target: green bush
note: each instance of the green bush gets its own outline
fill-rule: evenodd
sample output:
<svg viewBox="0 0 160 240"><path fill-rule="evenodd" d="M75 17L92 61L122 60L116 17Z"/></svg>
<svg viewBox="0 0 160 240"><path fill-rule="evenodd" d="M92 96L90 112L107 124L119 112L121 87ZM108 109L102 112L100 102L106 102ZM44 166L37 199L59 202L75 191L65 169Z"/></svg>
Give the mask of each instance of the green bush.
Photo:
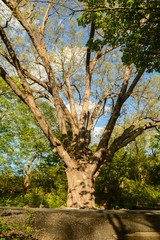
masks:
<svg viewBox="0 0 160 240"><path fill-rule="evenodd" d="M132 180L128 180L126 177L124 180L124 189L123 189L121 198L123 202L123 206L126 208L132 208L135 206L151 207L158 206L158 205L160 202L160 187L158 188L157 186L156 188L153 186L145 184L147 183L142 183L136 182Z"/></svg>
<svg viewBox="0 0 160 240"><path fill-rule="evenodd" d="M31 227L18 224L16 221L13 223L8 224L3 221L3 219L0 219L0 239L3 240L36 240L36 239L32 237L31 232L32 234L32 229Z"/></svg>
<svg viewBox="0 0 160 240"><path fill-rule="evenodd" d="M14 207L23 207L24 205L24 196L22 192L22 194L18 193L1 192L0 197L0 204L1 206Z"/></svg>
<svg viewBox="0 0 160 240"><path fill-rule="evenodd" d="M28 192L24 195L24 203L25 205L29 205L31 207L39 207L42 201L43 196L40 194L36 194L35 191L31 190L30 191L26 191Z"/></svg>
<svg viewBox="0 0 160 240"><path fill-rule="evenodd" d="M50 208L60 208L62 206L66 206L67 194L67 192L62 190L60 193L60 190L57 194L54 189L50 194L46 195L45 201L44 202L44 206L46 202L46 205Z"/></svg>

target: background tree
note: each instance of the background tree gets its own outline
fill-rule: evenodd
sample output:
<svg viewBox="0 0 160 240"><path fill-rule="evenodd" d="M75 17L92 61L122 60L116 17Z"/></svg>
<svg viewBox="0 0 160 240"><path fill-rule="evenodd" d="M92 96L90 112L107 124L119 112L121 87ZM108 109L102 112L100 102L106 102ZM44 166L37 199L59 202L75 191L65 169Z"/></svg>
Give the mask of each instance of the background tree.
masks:
<svg viewBox="0 0 160 240"><path fill-rule="evenodd" d="M151 144L155 136L155 131L149 133L145 132L125 147L119 150L114 156L113 161L108 164L102 171L96 181L96 201L99 206L106 208L110 208L145 209L152 209L159 208L159 202L160 198L159 189L159 179L160 175L159 168L159 160L156 155L157 154L152 154L152 146L149 145Z"/></svg>
<svg viewBox="0 0 160 240"><path fill-rule="evenodd" d="M39 158L43 158L43 156L47 156L51 152L51 148L50 144L43 134L32 115L28 108L13 92L6 84L3 79L0 79L2 88L0 99L1 109L1 113L3 116L0 123L1 135L1 160L3 159L8 163L8 167L12 168L15 167L15 172L23 172L26 167L26 188L29 183L29 169L33 161ZM55 133L58 134L58 130L56 122L56 118L52 107L47 105L46 109L46 103L39 101L38 104L42 111L47 117L48 123ZM2 165L3 171L4 171L3 163Z"/></svg>
<svg viewBox="0 0 160 240"><path fill-rule="evenodd" d="M120 46L101 43L97 42L97 28L97 21L93 13L85 16L85 20L89 27L89 35L86 31L85 34L89 38L86 50L84 41L80 42L82 29L78 28L74 19L70 20L68 17L76 2L69 3L70 9L64 11L63 1L57 2L49 1L44 5L37 2L23 1L17 2L13 0L10 1L2 0L3 16L0 28L1 44L0 53L4 60L5 66L1 63L0 70L0 74L16 94L30 109L42 130L52 145L56 154L63 160L68 182L68 199L67 203L68 207L85 208L95 208L94 183L98 175L107 164L112 161L115 153L132 141L146 130L160 125L159 117L158 100L157 91L159 91L159 85L155 85L152 77L144 74L148 66L145 65L141 68L137 67L137 70L129 63L124 67L120 60L120 55L116 58L116 53L115 48ZM53 105L56 111L60 134L58 137L49 125L46 117L37 102L37 98L44 98L48 100L48 106ZM104 114L106 109L109 110L105 119L105 128L100 140L94 153L90 150L91 136L91 132L97 119ZM121 124L124 120L124 115L129 108L134 113L132 120L129 125L125 125L113 140L112 137L116 124ZM9 76L11 70L17 74L19 81L17 82ZM152 93L152 98L148 98L150 91L150 85L154 84ZM134 107L135 96L138 96L138 100L143 100ZM96 69L96 64L102 67L102 72ZM81 112L78 112L77 102L80 104ZM152 111L148 110L148 105L153 107ZM18 40L14 33L20 34ZM109 58L105 56L112 52ZM14 26L16 26L16 30L12 31ZM112 76L113 68L116 70ZM145 103L146 95L148 104ZM108 42L105 37L105 43L110 43ZM31 62L35 64L30 67ZM111 34L113 39L115 34ZM127 41L124 37L124 43ZM84 50L87 52L84 56ZM68 55L63 54L66 51ZM156 80L159 81L159 75ZM92 110L89 105L93 106Z"/></svg>
<svg viewBox="0 0 160 240"><path fill-rule="evenodd" d="M0 122L0 136L1 134L0 148L0 205L15 206L21 206L28 205L34 207L38 207L45 204L45 207L57 207L66 203L66 199L67 185L64 171L62 163L57 155L53 154L50 143L44 135L28 108L12 91L2 78L0 80L1 90L0 97L1 115L3 115ZM48 106L44 100L38 99L38 105L46 116L48 124L58 137L59 132L54 111L51 106Z"/></svg>

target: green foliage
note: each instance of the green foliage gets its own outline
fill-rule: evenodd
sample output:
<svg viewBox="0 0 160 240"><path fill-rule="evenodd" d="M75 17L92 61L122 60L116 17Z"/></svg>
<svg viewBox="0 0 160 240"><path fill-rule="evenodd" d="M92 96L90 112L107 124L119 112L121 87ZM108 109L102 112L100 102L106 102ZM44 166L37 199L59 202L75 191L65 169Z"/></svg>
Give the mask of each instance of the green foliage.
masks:
<svg viewBox="0 0 160 240"><path fill-rule="evenodd" d="M67 191L63 191L61 192L59 191L63 189L61 189L57 192L54 190L52 190L52 192L46 195L46 198L44 200L45 205L50 208L60 208L62 206L66 206L67 195Z"/></svg>
<svg viewBox="0 0 160 240"><path fill-rule="evenodd" d="M20 176L11 175L7 176L8 186L4 182L4 176L0 174L0 206L9 206L22 207L26 206L33 207L39 207L42 205L44 206L42 207L59 208L62 206L66 205L67 195L67 181L65 173L63 166L54 162L55 165L51 165L52 162L48 164L44 162L43 164L37 165L37 168L33 169L30 174L31 174L31 185L27 192L23 186L24 178L23 176L19 177ZM14 178L14 183L13 181Z"/></svg>
<svg viewBox="0 0 160 240"><path fill-rule="evenodd" d="M27 225L28 226L32 226L33 224L33 212L29 209L27 209L25 215L25 221Z"/></svg>
<svg viewBox="0 0 160 240"><path fill-rule="evenodd" d="M157 127L156 129L156 133L154 137L151 142L151 146L153 151L156 156L160 156L160 127Z"/></svg>
<svg viewBox="0 0 160 240"><path fill-rule="evenodd" d="M11 239L16 240L26 240L31 239L29 240L33 240L36 238L33 238L31 234L32 232L32 228L27 226L26 226L19 224L16 220L14 223L8 224L3 221L3 219L0 219L0 239L3 240L7 240Z"/></svg>
<svg viewBox="0 0 160 240"><path fill-rule="evenodd" d="M0 122L0 134L1 138L0 145L0 205L7 206L13 206L22 207L26 205L33 207L38 207L42 204L46 207L53 207L57 208L66 204L67 192L67 182L63 166L58 156L51 151L52 149L50 144L41 131L28 108L21 100L17 98L1 77L0 82L2 86L2 93L6 93L0 96L0 100L1 108L0 113L3 117ZM47 104L45 101L38 101L37 103L44 115L50 127L56 136L60 139L61 136L57 127L57 122L55 112L52 106ZM34 156L37 156L31 166L30 173L31 186L27 191L24 187L25 170L28 162L34 158Z"/></svg>
<svg viewBox="0 0 160 240"><path fill-rule="evenodd" d="M84 27L92 22L94 22L96 30L102 30L103 39L98 36L96 40L92 40L92 42L86 43L93 49L97 50L101 46L108 44L114 46L120 45L123 53L122 61L127 65L134 63L138 70L139 68L146 67L150 73L152 70L160 71L159 63L160 57L159 53L160 45L160 24L159 26L160 16L159 12L160 10L158 1L149 1L145 2L141 0L131 1L133 0L102 1L83 1L86 5L86 10L91 9L89 10L97 9L96 12L86 12L81 15L78 19L78 24ZM97 10L102 8L104 7L107 9L104 11L99 11Z"/></svg>
<svg viewBox="0 0 160 240"><path fill-rule="evenodd" d="M159 169L156 165L160 166L160 161L158 165L156 158L155 160L153 156L147 156L145 152L144 154L143 147L141 152L139 147L139 155L135 154L136 152L129 153L126 149L121 149L114 157L113 162L109 163L107 167L101 172L96 182L96 198L98 206L103 206L107 208L112 208L116 209L123 208L131 209L138 206L148 207L152 207L159 206L160 202L160 183L159 181L160 177L160 173Z"/></svg>
<svg viewBox="0 0 160 240"><path fill-rule="evenodd" d="M63 205L66 205L67 195L67 182L64 169L60 159L51 151L51 147L47 140L33 118L28 108L11 92L1 96L1 107L0 114L2 117L0 124L0 133L1 139L0 152L1 156L0 161L1 165L0 184L0 205L7 206L13 206L22 207L26 205L30 207L38 207L42 206L52 208L58 208ZM113 160L100 175L96 182L96 194L97 204L104 203L106 207L115 208L125 207L126 208L131 208L136 205L154 206L159 204L160 200L160 181L159 142L159 134L157 134L151 144L155 156L151 157L146 155L144 142L140 138L137 145L139 149L137 153L136 147L133 147L130 143L130 149L122 149L115 155ZM39 101L37 103L41 109L50 127L54 132L56 136L60 139L61 137L57 127L56 116L53 108L45 102ZM31 183L30 188L26 190L23 185L24 181L24 171L26 164L36 153L40 156L30 170ZM87 43L94 49L103 43L99 39ZM1 78L2 89L4 93L10 90ZM92 152L95 152L97 145L91 147ZM100 21L97 16L97 27ZM99 13L97 12L92 18L96 17ZM29 216L27 221L31 223ZM71 132L69 126L67 131ZM70 139L73 135L70 133Z"/></svg>
<svg viewBox="0 0 160 240"><path fill-rule="evenodd" d="M160 189L159 187L155 187L151 185L149 185L145 183L140 183L133 180L130 180L126 178L123 179L124 187L122 193L121 199L122 203L122 207L131 209L135 206L152 207L157 206L160 201Z"/></svg>
<svg viewBox="0 0 160 240"><path fill-rule="evenodd" d="M0 134L1 138L0 145L0 170L4 175L9 173L14 164L15 169L15 173L18 172L18 174L24 174L24 170L26 169L26 164L37 155L35 161L37 161L41 158L42 159L50 156L52 148L49 142L38 125L32 114L27 106L17 97L15 95L7 85L1 77L0 84L2 84L2 93L7 93L0 96L0 104L1 108L0 113L3 116L0 122ZM37 104L42 111L50 127L56 135L58 135L56 117L54 109L44 101L38 101Z"/></svg>
<svg viewBox="0 0 160 240"><path fill-rule="evenodd" d="M160 200L160 162L153 156L148 156L144 150L144 146L142 143L142 139L136 143L139 149L139 158L137 158L137 154L133 144L131 144L128 149L122 149L114 156L114 160L101 172L96 182L96 198L97 206L103 206L107 208L112 208L116 209L123 208L131 209L136 206L152 207L159 206ZM0 205L7 206L14 206L21 207L25 206L32 207L39 207L41 206L49 208L60 208L62 205L66 207L67 193L67 181L63 165L57 163L48 159L46 162L40 163L36 168L31 171L31 187L25 192L23 185L23 177L16 176L11 174L8 176L0 176L0 189L1 187L0 196ZM7 178L8 185L3 185ZM94 153L95 146L91 146L91 148Z"/></svg>
<svg viewBox="0 0 160 240"><path fill-rule="evenodd" d="M160 200L160 169L159 146L159 129L152 138L149 138L150 142L150 148L154 155L149 155L146 151L146 146L148 137L145 135L140 136L135 142L131 143L127 148L119 150L115 155L113 161L109 163L107 167L101 172L96 182L96 198L97 206L103 205L104 207L117 209L120 208L127 208L131 209L135 206L141 205L146 207L159 206ZM2 174L0 176L0 205L5 206L12 206L21 207L25 206L32 207L39 207L41 206L49 208L60 208L62 205L66 207L67 195L67 181L64 168L59 158L51 153L42 157L40 162L36 163L30 172L31 182L29 189L25 190L23 185L24 179L24 175L15 174L15 170L14 167ZM90 148L94 154L94 152L97 146L96 144Z"/></svg>
<svg viewBox="0 0 160 240"><path fill-rule="evenodd" d="M0 205L21 207L26 206L33 207L37 207L58 208L63 205L66 206L67 194L67 181L64 169L61 160L51 150L51 146L45 138L36 123L28 109L11 91L5 95L1 95L1 110L0 114L4 115L0 122L1 148L0 152L1 156L0 193ZM153 152L153 156L147 156L145 149L146 141L144 137L140 137L136 142L130 144L129 148L120 150L114 157L114 159L99 176L96 182L96 200L98 205L103 205L110 208L132 208L137 205L154 206L160 202L160 196L159 192L160 186L160 181L159 134L159 128L157 128L157 132L151 140L150 146ZM39 106L46 117L46 119L52 129L59 139L61 138L57 126L55 113L52 107L44 102L38 102ZM31 185L27 191L24 187L24 171L26 164L37 151L40 157L33 165L30 170ZM1 78L2 89L6 92L10 90ZM97 143L91 147L92 153L96 151ZM67 131L70 131L69 126ZM72 138L72 133L69 137Z"/></svg>

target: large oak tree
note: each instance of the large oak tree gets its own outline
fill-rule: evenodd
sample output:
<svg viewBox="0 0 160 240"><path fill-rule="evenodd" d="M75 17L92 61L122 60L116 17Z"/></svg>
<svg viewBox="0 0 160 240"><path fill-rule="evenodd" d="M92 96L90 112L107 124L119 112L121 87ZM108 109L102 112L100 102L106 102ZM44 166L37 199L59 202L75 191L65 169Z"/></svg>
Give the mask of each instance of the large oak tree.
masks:
<svg viewBox="0 0 160 240"><path fill-rule="evenodd" d="M147 75L145 79L145 72L147 69L147 64L141 65L136 68L128 62L124 66L120 60L120 55L119 48L127 40L111 43L116 35L114 31L108 42L104 23L101 15L102 26L97 20L98 14L95 18L95 12L79 18L79 23L88 27L86 30L77 26L73 16L78 3L76 1L70 2L67 7L64 1L35 1L23 0L19 1L11 0L1 0L1 14L2 18L0 26L1 45L0 52L1 57L0 74L16 94L30 109L42 130L53 146L53 151L57 153L63 161L68 181L68 207L83 208L95 208L94 183L101 170L112 160L115 153L132 141L144 131L155 127L160 124L158 98L159 84L156 82L160 80L158 76L152 79ZM59 138L54 134L36 102L40 98L46 98L49 105L52 104L56 110L60 133ZM105 113L104 119L106 124L102 135L95 151L91 151L90 147L91 139L91 132L97 122ZM123 124L124 129L112 138L115 127L117 123L121 124L127 111L133 111L133 118L130 124ZM15 73L19 79L18 83L11 77ZM85 11L87 10L86 5L79 6ZM112 26L112 18L109 18L110 26ZM85 39L80 40L83 32ZM121 32L121 25L118 30Z"/></svg>

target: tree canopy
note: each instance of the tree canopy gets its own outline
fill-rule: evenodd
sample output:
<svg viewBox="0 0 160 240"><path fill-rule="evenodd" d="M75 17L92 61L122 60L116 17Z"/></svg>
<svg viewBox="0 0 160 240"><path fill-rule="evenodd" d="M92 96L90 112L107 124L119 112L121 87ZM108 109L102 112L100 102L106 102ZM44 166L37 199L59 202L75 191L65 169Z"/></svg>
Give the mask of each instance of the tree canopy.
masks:
<svg viewBox="0 0 160 240"><path fill-rule="evenodd" d="M63 1L34 1L24 0L20 1L10 0L1 0L0 12L1 16L0 31L1 42L0 54L1 58L0 69L0 75L13 91L29 108L42 131L53 147L53 154L57 153L63 161L68 183L68 207L95 208L94 184L96 179L102 170L112 161L115 154L121 149L134 140L145 131L160 126L159 107L160 78L158 74L147 74L146 71L158 70L157 66L158 54L154 55L156 59L152 58L149 50L149 58L142 64L140 57L146 58L148 49L140 45L146 31L145 26L152 30L151 24L147 22L140 23L145 16L143 11L139 18L134 17L129 20L128 11L129 6L129 15L136 15L137 9L133 2L88 1L82 2L72 1L68 4ZM104 127L100 139L92 152L91 145L94 137L93 130L101 124L102 118ZM50 123L49 112L56 113L57 122ZM150 39L151 50L158 49ZM79 7L83 9L78 17L75 12ZM45 105L46 113L39 103L39 99ZM101 7L110 7L105 11L99 11ZM138 24L141 31L141 36L137 35ZM58 124L58 135L53 128ZM127 122L127 117L132 113L131 118ZM156 23L153 30L158 31ZM129 59L126 54L134 57ZM127 11L124 7L127 3ZM114 11L117 5L118 10ZM155 13L157 19L157 9Z"/></svg>
<svg viewBox="0 0 160 240"><path fill-rule="evenodd" d="M129 65L134 63L138 70L139 69L145 67L150 72L154 70L159 72L160 70L159 66L160 58L160 7L158 1L145 1L139 0L131 1L133 0L103 1L98 1L88 0L86 1L80 1L86 3L86 11L83 15L79 17L79 24L85 27L88 23L89 24L94 21L95 29L99 31L97 39L92 39L88 44L94 49L100 48L104 45L108 44L112 46L120 46L120 50L124 53L122 59L125 64Z"/></svg>

